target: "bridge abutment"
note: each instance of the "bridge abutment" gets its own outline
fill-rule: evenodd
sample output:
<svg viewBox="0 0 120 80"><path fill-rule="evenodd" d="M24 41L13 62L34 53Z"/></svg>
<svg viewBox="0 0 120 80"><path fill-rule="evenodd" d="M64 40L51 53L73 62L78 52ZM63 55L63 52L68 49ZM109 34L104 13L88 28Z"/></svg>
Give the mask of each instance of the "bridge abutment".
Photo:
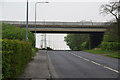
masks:
<svg viewBox="0 0 120 80"><path fill-rule="evenodd" d="M103 34L105 33L92 33L91 35L90 33L89 40L89 49L92 49L97 47L101 42L103 38Z"/></svg>

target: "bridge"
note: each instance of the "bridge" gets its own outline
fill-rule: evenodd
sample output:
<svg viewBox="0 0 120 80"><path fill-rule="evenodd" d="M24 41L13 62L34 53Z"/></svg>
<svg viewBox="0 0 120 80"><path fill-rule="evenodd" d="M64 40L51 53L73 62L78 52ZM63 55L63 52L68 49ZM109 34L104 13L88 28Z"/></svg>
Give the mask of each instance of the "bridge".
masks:
<svg viewBox="0 0 120 80"><path fill-rule="evenodd" d="M36 24L36 29L35 26L35 21L29 21L29 30L33 32L42 33L46 32L47 33L56 33L54 32L61 33L75 33L73 32L82 33L98 33L102 32L102 33L106 31L107 31L107 26L110 25L103 22L54 22L50 21L52 22L48 21L47 22L37 21ZM24 21L3 21L3 23L5 23L17 26L23 28L21 27L26 27L26 22Z"/></svg>
<svg viewBox="0 0 120 80"><path fill-rule="evenodd" d="M34 32L39 33L86 33L90 34L89 43L90 48L94 48L99 45L102 39L104 32L106 32L109 25L109 23L99 22L51 22L49 21L45 22L37 21L36 24L36 28L35 26L35 22L33 21L29 21L29 30L34 33ZM24 21L3 21L1 22L17 26L22 28L25 27L26 27L26 22Z"/></svg>

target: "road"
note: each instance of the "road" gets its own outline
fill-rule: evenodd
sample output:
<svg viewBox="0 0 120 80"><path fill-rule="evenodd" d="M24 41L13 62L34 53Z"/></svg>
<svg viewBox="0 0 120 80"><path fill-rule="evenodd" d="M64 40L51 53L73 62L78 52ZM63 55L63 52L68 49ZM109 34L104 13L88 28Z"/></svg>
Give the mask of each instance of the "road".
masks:
<svg viewBox="0 0 120 80"><path fill-rule="evenodd" d="M108 57L100 55L89 53L81 51L48 51L47 53L49 58L50 58L52 64L58 77L61 78L118 78L118 72L119 74L118 67L118 59Z"/></svg>

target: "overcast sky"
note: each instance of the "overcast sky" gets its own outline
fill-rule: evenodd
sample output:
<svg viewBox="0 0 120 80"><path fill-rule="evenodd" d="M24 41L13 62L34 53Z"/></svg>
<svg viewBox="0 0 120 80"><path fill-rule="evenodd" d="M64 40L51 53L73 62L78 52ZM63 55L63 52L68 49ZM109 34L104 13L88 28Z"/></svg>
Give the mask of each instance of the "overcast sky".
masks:
<svg viewBox="0 0 120 80"><path fill-rule="evenodd" d="M47 47L51 47L52 49L59 50L69 50L69 48L66 44L66 42L64 42L64 36L66 36L66 34L46 34L46 43ZM42 44L44 48L44 41L45 39L41 36L45 34L37 34L37 38L36 41L37 39L36 43L37 41L36 47L41 48L41 46Z"/></svg>
<svg viewBox="0 0 120 80"><path fill-rule="evenodd" d="M93 0L68 0L70 1L66 0L46 0L50 3L46 4L41 3L37 5L37 20L44 21L42 20L51 21L79 21L84 20L101 21L109 21L111 16L106 16L100 15L100 11L99 10L101 5L109 2L109 0L95 0L97 1ZM27 0L2 0L2 19L5 20L24 20L25 22L26 18L26 3L25 1ZM35 18L35 2L36 2L40 1L38 2L47 1L45 0L29 0L29 20L33 20L34 22Z"/></svg>
<svg viewBox="0 0 120 80"><path fill-rule="evenodd" d="M101 5L109 2L109 0L29 0L29 21L34 21L35 19L35 3L38 2L48 1L49 2L48 4L44 4L42 3L37 5L37 21L68 21L73 21L78 22L83 20L87 20L87 21L91 20L95 22L99 22L110 21L113 17L111 15L105 16L101 15L100 12L100 7ZM28 0L0 0L0 20L4 20L21 21L21 20L24 21L26 20L26 1ZM59 35L59 39L56 36L52 37L54 42L54 45L56 45L59 43L57 42L63 43L62 44L64 43L64 47L64 48L68 48L65 44L63 38L66 34L64 34L64 36L61 34L61 36ZM37 40L37 47L41 45L39 45L40 40ZM60 47L55 47L58 48L63 47L63 46L62 46L58 46ZM62 39L61 40L61 42L58 40ZM41 37L37 37L37 39L39 38ZM40 35L39 33L38 35Z"/></svg>

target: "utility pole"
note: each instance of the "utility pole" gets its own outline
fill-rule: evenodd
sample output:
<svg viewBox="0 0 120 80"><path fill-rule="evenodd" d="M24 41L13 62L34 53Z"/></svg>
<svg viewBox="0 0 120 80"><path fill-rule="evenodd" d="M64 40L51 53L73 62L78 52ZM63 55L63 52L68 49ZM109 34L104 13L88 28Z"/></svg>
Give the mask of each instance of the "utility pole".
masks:
<svg viewBox="0 0 120 80"><path fill-rule="evenodd" d="M89 51L91 48L91 35L93 34L89 34Z"/></svg>
<svg viewBox="0 0 120 80"><path fill-rule="evenodd" d="M49 40L48 41L49 43L48 44L51 49L50 44L50 34L49 36Z"/></svg>
<svg viewBox="0 0 120 80"><path fill-rule="evenodd" d="M43 48L44 40L44 34L42 34L42 38L41 42L42 40L42 46L41 44L42 47L40 48Z"/></svg>
<svg viewBox="0 0 120 80"><path fill-rule="evenodd" d="M37 23L37 18L36 20L37 16L37 4L44 3L50 3L48 2L36 2L35 5L35 35L36 37L36 33ZM36 39L37 38L35 38L35 39Z"/></svg>
<svg viewBox="0 0 120 80"><path fill-rule="evenodd" d="M47 49L46 37L46 32L45 35L45 49Z"/></svg>
<svg viewBox="0 0 120 80"><path fill-rule="evenodd" d="M54 51L54 41L52 42L53 48Z"/></svg>
<svg viewBox="0 0 120 80"><path fill-rule="evenodd" d="M26 17L26 41L28 41L28 0L27 0L27 4Z"/></svg>
<svg viewBox="0 0 120 80"><path fill-rule="evenodd" d="M47 49L47 46L46 43L47 45L46 40L46 32L44 36L44 41L45 49ZM44 21L44 28L45 26L45 19Z"/></svg>
<svg viewBox="0 0 120 80"><path fill-rule="evenodd" d="M41 37L40 40L41 38L40 45L41 50L43 47L43 43L42 45L43 42L42 35L41 33Z"/></svg>
<svg viewBox="0 0 120 80"><path fill-rule="evenodd" d="M36 26L37 21L36 23L37 13L37 4L42 3L50 3L48 2L36 2L35 5L35 35L36 33L37 24Z"/></svg>

